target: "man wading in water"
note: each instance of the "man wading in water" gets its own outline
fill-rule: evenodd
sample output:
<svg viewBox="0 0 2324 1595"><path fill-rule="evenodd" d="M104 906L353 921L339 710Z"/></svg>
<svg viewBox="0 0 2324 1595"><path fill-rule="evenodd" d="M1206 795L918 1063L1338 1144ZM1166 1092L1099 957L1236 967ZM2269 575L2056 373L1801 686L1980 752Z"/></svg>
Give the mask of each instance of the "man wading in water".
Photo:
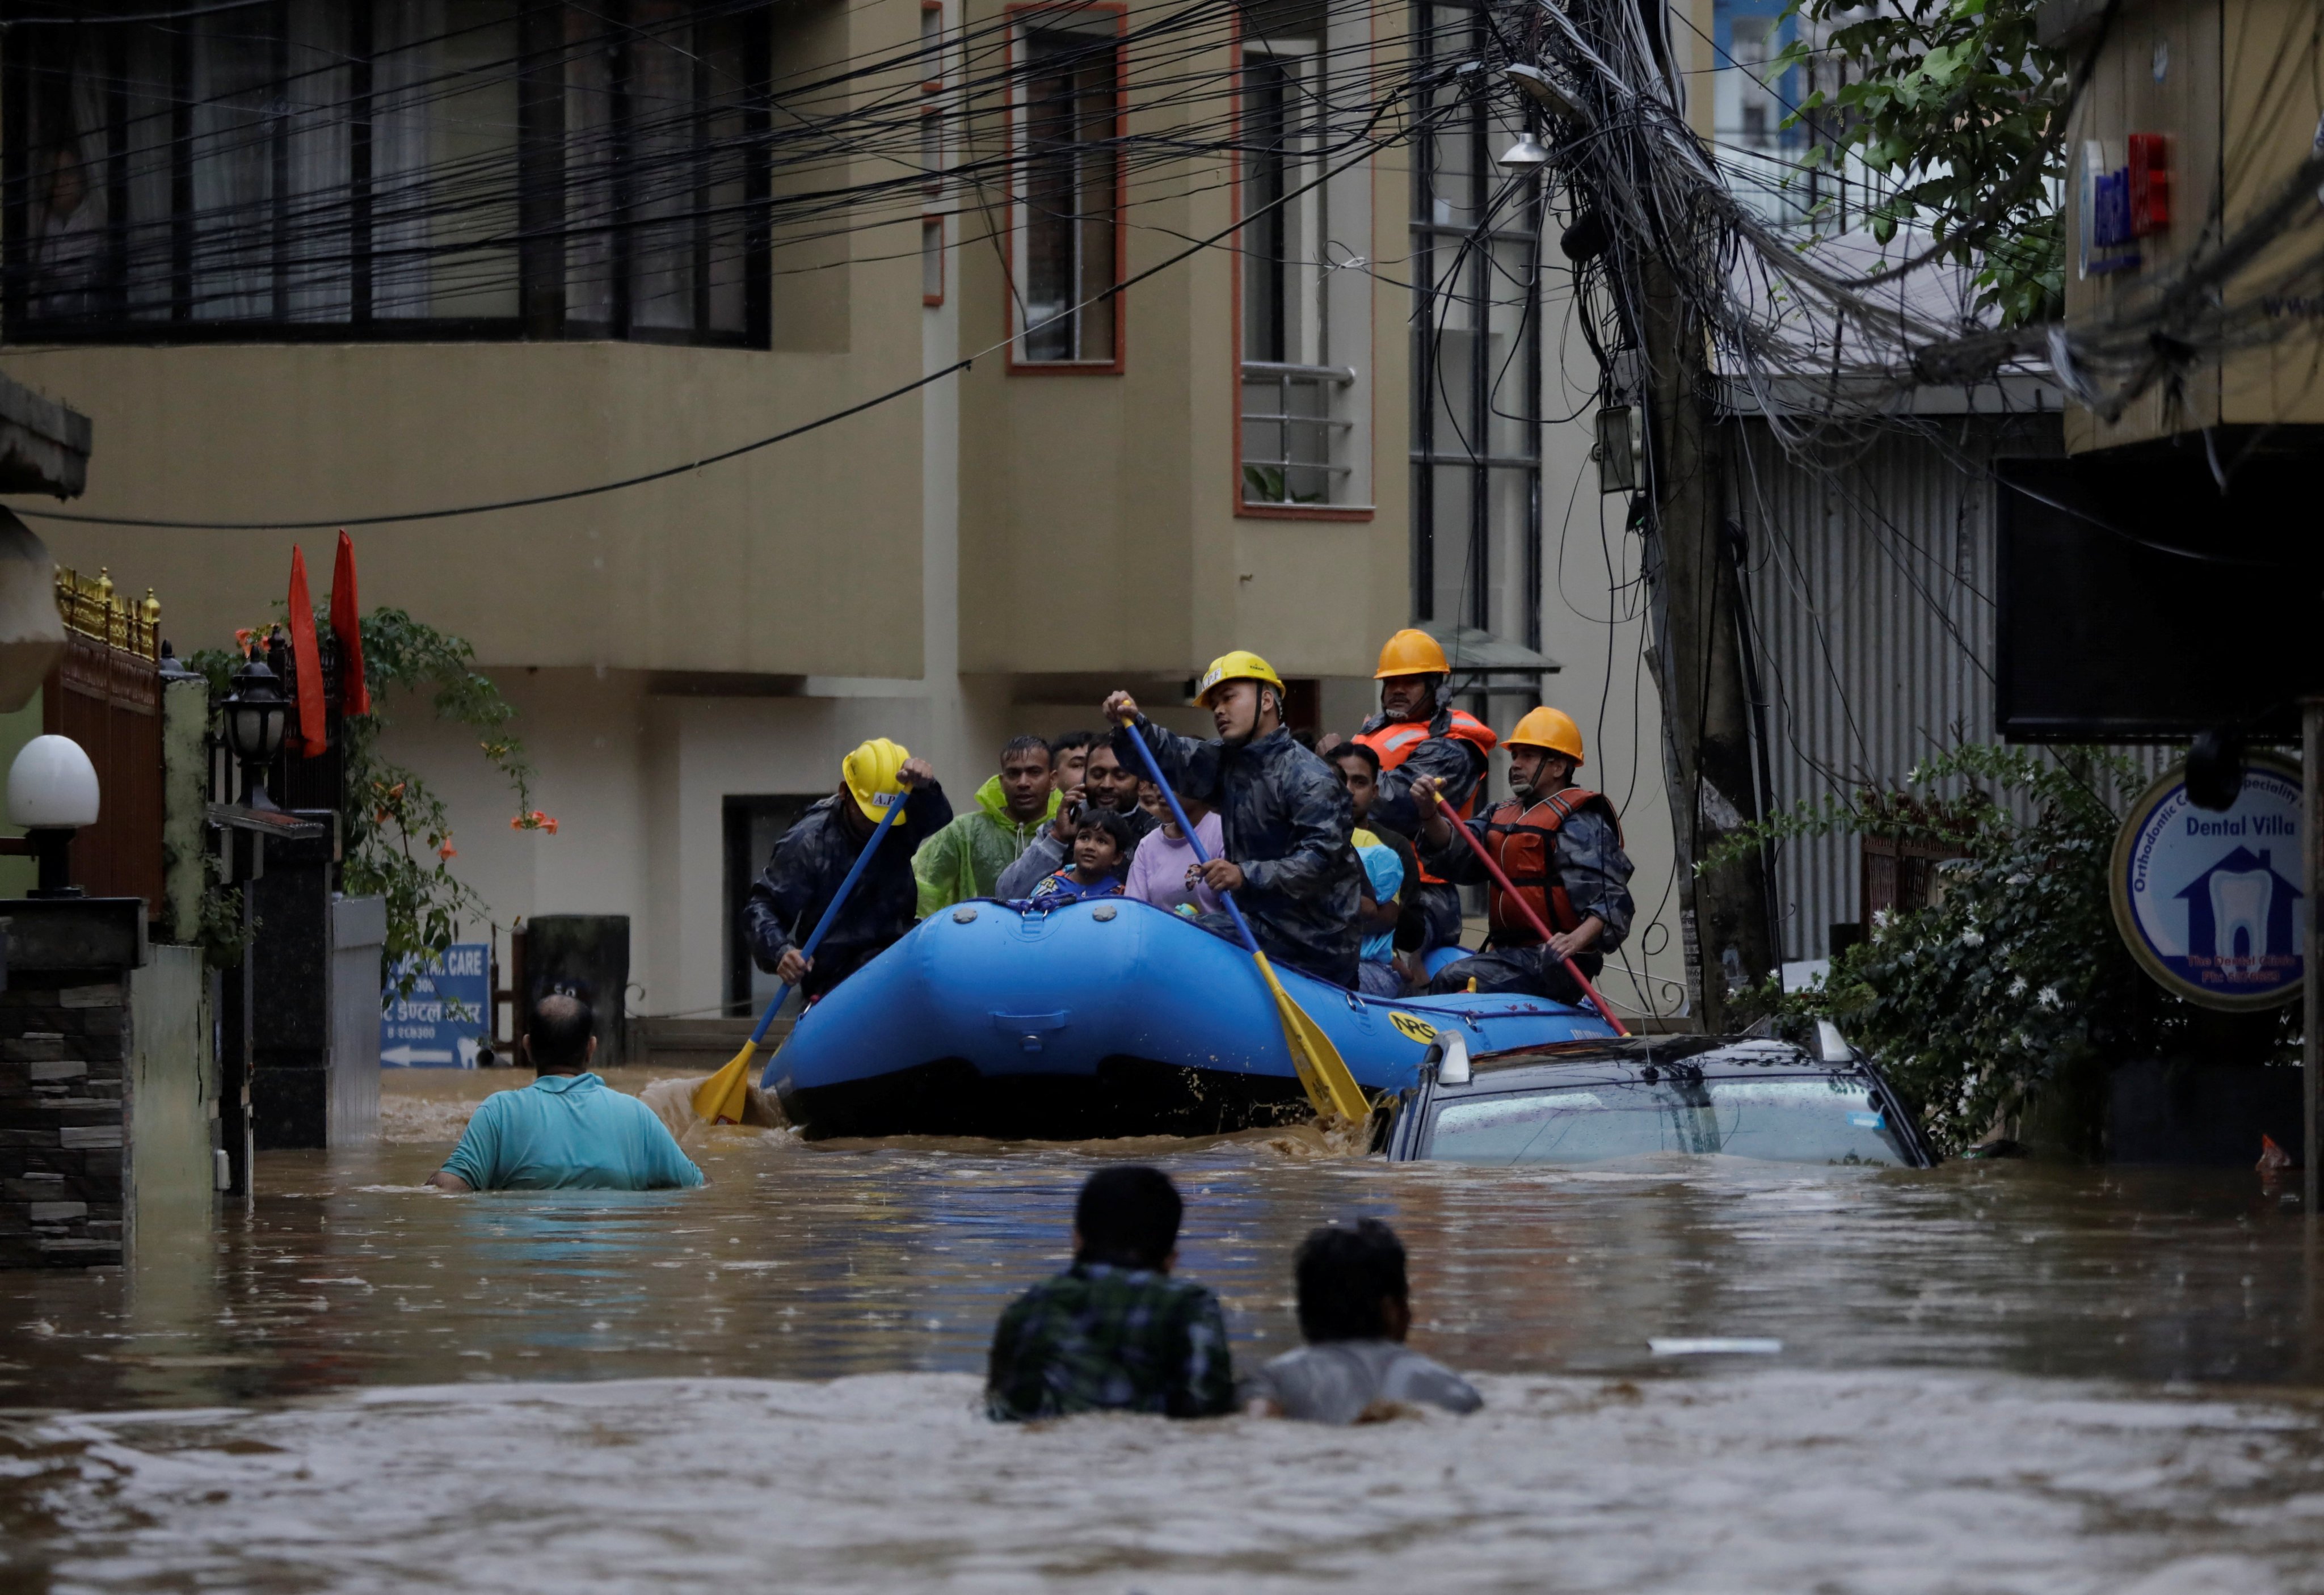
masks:
<svg viewBox="0 0 2324 1595"><path fill-rule="evenodd" d="M1361 933L1357 922L1360 866L1351 845L1352 809L1346 788L1324 761L1296 742L1282 725L1283 681L1265 659L1240 650L1215 659L1200 681L1197 701L1211 710L1219 736L1206 742L1176 735L1146 718L1128 692L1116 691L1106 699L1102 710L1117 726L1112 745L1124 766L1144 767L1130 739L1143 737L1173 789L1200 799L1219 812L1224 853L1199 871L1200 880L1214 891L1234 891L1260 949L1271 959L1347 988L1355 985ZM1198 915L1196 923L1227 939L1239 940L1231 920L1223 913Z"/></svg>
<svg viewBox="0 0 2324 1595"><path fill-rule="evenodd" d="M613 1090L587 1068L595 1052L592 1008L577 996L558 992L541 999L530 1017L521 1049L540 1075L530 1089L496 1092L477 1109L451 1157L426 1184L456 1194L476 1190L567 1188L633 1190L697 1186L706 1183L700 1170L685 1156L659 1118L641 1101Z"/></svg>

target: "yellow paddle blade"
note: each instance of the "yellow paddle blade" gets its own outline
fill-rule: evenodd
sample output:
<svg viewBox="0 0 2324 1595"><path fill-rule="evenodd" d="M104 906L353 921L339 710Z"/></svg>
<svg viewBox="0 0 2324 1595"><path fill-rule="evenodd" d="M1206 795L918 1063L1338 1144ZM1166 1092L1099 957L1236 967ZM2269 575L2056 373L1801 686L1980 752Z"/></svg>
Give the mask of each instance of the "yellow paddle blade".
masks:
<svg viewBox="0 0 2324 1595"><path fill-rule="evenodd" d="M746 1109L749 1071L758 1047L755 1042L747 1041L742 1050L699 1087L692 1098L692 1107L698 1117L711 1123L742 1124Z"/></svg>
<svg viewBox="0 0 2324 1595"><path fill-rule="evenodd" d="M1370 1106L1328 1036L1289 996L1263 953L1253 953L1257 964L1274 995L1292 1057L1304 1088L1320 1116L1339 1118L1351 1124L1361 1124L1369 1115Z"/></svg>

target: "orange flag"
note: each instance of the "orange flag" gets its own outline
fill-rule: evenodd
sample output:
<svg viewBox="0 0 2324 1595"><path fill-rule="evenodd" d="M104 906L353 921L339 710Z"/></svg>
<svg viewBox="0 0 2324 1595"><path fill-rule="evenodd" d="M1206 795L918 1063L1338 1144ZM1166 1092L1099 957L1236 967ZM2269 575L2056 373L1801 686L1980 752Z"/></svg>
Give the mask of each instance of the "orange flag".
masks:
<svg viewBox="0 0 2324 1595"><path fill-rule="evenodd" d="M318 637L302 551L294 544L288 599L291 648L293 652L298 723L299 752L304 757L316 757L326 750L326 724L324 687L320 668Z"/></svg>
<svg viewBox="0 0 2324 1595"><path fill-rule="evenodd" d="M330 607L330 622L337 639L341 668L343 715L366 715L371 713L362 648L354 550L350 536L343 530L339 532Z"/></svg>

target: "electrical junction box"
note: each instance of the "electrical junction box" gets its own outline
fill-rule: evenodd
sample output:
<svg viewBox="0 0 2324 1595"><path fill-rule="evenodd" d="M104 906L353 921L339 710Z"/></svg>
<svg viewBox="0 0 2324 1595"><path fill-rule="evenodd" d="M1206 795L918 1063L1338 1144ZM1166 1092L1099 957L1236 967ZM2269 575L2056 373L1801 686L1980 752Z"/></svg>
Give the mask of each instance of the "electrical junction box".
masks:
<svg viewBox="0 0 2324 1595"><path fill-rule="evenodd" d="M2106 0L2049 0L2037 17L2040 40L2077 65L2096 51L2092 78L2070 124L2064 205L2066 314L2070 324L2136 319L2173 280L2274 199L2324 134L2324 48L2316 0L2120 0L2109 23ZM2252 310L2271 337L2200 366L2175 388L2158 383L2111 424L2070 404L2064 416L2070 455L2223 429L2324 427L2324 294L2310 281L2287 290L2276 285L2289 267L2324 250L2324 195L2224 285L2228 305ZM2272 447L2293 441L2278 432Z"/></svg>

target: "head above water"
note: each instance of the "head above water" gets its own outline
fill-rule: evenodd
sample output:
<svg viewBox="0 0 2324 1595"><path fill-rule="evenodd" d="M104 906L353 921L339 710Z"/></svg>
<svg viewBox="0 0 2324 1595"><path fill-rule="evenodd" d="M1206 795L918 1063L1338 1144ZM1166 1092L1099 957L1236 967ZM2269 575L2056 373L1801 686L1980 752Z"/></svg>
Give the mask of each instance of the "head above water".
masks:
<svg viewBox="0 0 2324 1595"><path fill-rule="evenodd" d="M1157 1169L1143 1166L1116 1166L1099 1170L1084 1183L1077 1199L1074 1216L1075 1262L1167 1272L1174 1259L1184 1203L1170 1179Z"/></svg>
<svg viewBox="0 0 2324 1595"><path fill-rule="evenodd" d="M1395 1232L1381 1221L1366 1218L1351 1226L1327 1225L1310 1231L1295 1258L1298 1319L1303 1337L1311 1343L1367 1340L1404 1341L1410 1323L1406 1252Z"/></svg>
<svg viewBox="0 0 2324 1595"><path fill-rule="evenodd" d="M538 1000L526 1025L523 1047L527 1058L540 1074L570 1074L582 1073L593 1059L595 1047L593 1010L589 1003L574 993L558 991Z"/></svg>
<svg viewBox="0 0 2324 1595"><path fill-rule="evenodd" d="M1052 787L1053 765L1050 745L1039 736L1023 735L1011 739L1001 751L1000 777L1004 805L1011 818L1021 824L1045 816Z"/></svg>

